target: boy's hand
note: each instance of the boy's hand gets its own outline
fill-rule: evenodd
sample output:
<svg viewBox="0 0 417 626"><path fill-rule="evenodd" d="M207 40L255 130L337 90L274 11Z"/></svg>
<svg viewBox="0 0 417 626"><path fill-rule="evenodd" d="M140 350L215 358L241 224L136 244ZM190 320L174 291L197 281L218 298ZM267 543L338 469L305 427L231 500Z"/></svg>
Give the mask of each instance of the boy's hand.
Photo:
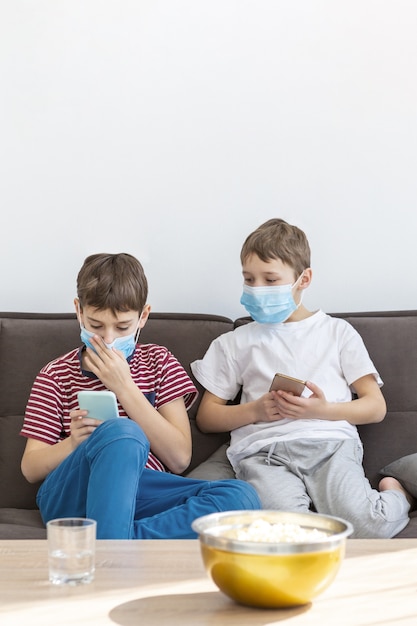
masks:
<svg viewBox="0 0 417 626"><path fill-rule="evenodd" d="M71 420L70 427L72 446L74 449L92 433L102 422L96 419L90 418L87 417L88 411L79 409L70 413Z"/></svg>
<svg viewBox="0 0 417 626"><path fill-rule="evenodd" d="M280 419L310 419L321 418L325 413L325 408L327 405L327 401L323 392L318 386L308 380L305 386L313 393L308 397L302 397L296 396L289 392L277 391L270 392L274 398L274 402L276 406L276 411Z"/></svg>
<svg viewBox="0 0 417 626"><path fill-rule="evenodd" d="M122 352L118 351L117 349L107 348L102 339L98 335L94 335L90 340L94 347L95 351L87 347L85 355L85 365L89 371L93 372L106 387L118 396L120 391L129 383L132 383L132 379L129 366Z"/></svg>
<svg viewBox="0 0 417 626"><path fill-rule="evenodd" d="M283 417L280 413L279 405L275 396L276 392L272 391L265 394L259 398L255 402L255 413L257 416L256 422L271 422L279 420L283 418Z"/></svg>

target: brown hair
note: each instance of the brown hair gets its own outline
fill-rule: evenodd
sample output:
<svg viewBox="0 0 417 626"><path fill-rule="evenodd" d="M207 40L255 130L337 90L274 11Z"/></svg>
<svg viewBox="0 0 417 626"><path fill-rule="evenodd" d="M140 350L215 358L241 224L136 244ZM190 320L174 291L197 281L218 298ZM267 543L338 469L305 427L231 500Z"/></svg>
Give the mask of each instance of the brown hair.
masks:
<svg viewBox="0 0 417 626"><path fill-rule="evenodd" d="M77 281L77 293L80 303L80 307L91 306L100 310L110 309L114 314L131 310L141 312L146 304L148 289L147 280L141 263L132 255L124 253L112 254L101 253L87 256L78 274Z"/></svg>
<svg viewBox="0 0 417 626"><path fill-rule="evenodd" d="M289 224L283 220L278 218L273 218L264 223L260 226L247 237L242 247L240 257L242 265L250 255L255 254L263 261L267 262L273 259L279 259L284 263L293 268L297 277L306 269L310 267L310 247L305 233L297 227Z"/></svg>

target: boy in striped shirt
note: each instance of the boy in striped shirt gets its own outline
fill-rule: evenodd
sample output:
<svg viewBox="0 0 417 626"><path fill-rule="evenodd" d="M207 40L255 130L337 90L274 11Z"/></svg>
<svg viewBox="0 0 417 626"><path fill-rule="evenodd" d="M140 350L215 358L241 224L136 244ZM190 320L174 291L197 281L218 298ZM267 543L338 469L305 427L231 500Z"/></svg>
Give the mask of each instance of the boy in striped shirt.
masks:
<svg viewBox="0 0 417 626"><path fill-rule="evenodd" d="M150 306L147 302L147 280L140 262L129 254L103 254L88 256L78 274L75 304L83 345L47 364L36 377L28 402L21 434L27 438L21 466L23 474L29 482L43 481L37 495L37 502L44 522L57 517L89 517L97 520L97 537L104 539L192 538L191 522L197 517L220 510L261 508L255 491L249 484L239 480L205 481L189 479L178 475L186 469L190 462L192 441L187 410L196 398L197 390L181 365L166 348L152 344L138 344L137 339L149 316ZM117 398L120 417L103 422L88 416L87 411L79 409L77 395L80 390L113 391Z"/></svg>

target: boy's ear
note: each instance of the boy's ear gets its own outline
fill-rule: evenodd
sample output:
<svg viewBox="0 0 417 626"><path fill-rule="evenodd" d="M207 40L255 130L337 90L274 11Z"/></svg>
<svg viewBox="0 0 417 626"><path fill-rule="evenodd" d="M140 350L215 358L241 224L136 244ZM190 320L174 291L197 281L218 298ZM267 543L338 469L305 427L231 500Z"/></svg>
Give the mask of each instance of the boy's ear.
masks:
<svg viewBox="0 0 417 626"><path fill-rule="evenodd" d="M82 313L80 303L78 297L77 297L75 298L74 299L74 303L75 311L77 315L78 320L80 321L79 316L80 318L81 311Z"/></svg>
<svg viewBox="0 0 417 626"><path fill-rule="evenodd" d="M142 329L145 325L147 321L151 310L151 306L148 304L146 304L143 309L141 315L140 323L139 324L139 328Z"/></svg>
<svg viewBox="0 0 417 626"><path fill-rule="evenodd" d="M310 284L312 280L312 269L310 268L306 268L303 273L303 274L299 287L303 289L308 287Z"/></svg>

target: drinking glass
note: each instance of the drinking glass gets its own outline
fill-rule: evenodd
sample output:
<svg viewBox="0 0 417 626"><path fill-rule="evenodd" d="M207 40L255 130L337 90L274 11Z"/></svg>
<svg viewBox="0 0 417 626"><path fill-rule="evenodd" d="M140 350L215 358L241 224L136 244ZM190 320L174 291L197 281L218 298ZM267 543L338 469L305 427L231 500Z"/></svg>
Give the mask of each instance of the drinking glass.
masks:
<svg viewBox="0 0 417 626"><path fill-rule="evenodd" d="M50 520L47 524L48 561L49 565L49 580L54 584L68 584L73 585L90 582L94 579L95 563L96 521L88 518L61 518Z"/></svg>

